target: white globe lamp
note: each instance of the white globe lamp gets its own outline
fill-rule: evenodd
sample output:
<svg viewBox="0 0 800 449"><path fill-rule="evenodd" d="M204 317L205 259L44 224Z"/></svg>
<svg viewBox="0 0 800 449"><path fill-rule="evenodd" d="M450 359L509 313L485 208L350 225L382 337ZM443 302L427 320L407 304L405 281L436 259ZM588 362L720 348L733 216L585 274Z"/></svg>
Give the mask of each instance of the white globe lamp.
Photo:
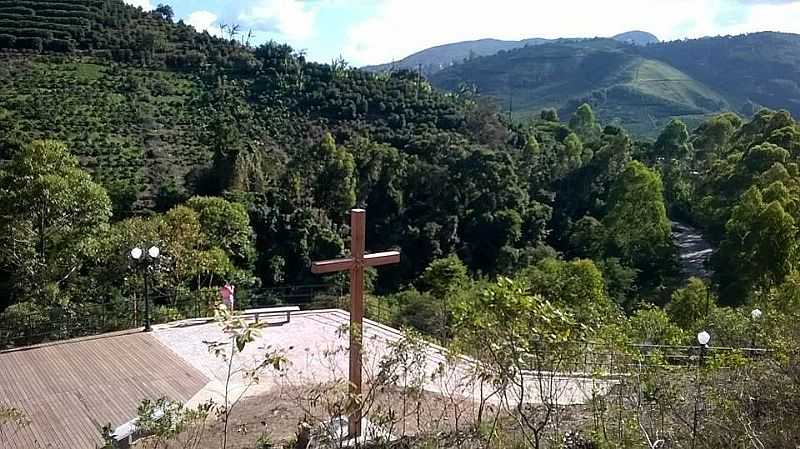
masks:
<svg viewBox="0 0 800 449"><path fill-rule="evenodd" d="M130 252L130 256L135 260L140 260L143 254L143 250L142 249L138 247L134 247Z"/></svg>
<svg viewBox="0 0 800 449"><path fill-rule="evenodd" d="M710 339L710 335L705 331L701 331L701 332L697 334L697 340L700 345L705 346L709 343Z"/></svg>

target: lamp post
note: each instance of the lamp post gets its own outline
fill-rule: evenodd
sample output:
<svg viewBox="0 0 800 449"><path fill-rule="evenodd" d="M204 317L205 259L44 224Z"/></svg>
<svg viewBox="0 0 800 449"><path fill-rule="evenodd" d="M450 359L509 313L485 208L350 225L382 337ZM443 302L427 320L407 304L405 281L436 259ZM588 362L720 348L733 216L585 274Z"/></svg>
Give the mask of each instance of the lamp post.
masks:
<svg viewBox="0 0 800 449"><path fill-rule="evenodd" d="M152 271L157 264L161 254L158 246L151 246L146 253L139 247L134 247L130 252L130 256L136 265L143 270L144 276L145 304L145 322L144 331L148 332L152 331L151 326L150 305L149 290L150 276Z"/></svg>
<svg viewBox="0 0 800 449"><path fill-rule="evenodd" d="M695 448L697 427L698 423L698 407L701 390L701 378L700 371L703 364L705 351L710 340L710 336L707 331L702 331L697 334L697 341L699 345L700 352L698 362L696 380L696 393L692 432L692 448Z"/></svg>
<svg viewBox="0 0 800 449"><path fill-rule="evenodd" d="M758 321L759 321L763 314L760 309L756 308L751 311L752 327L751 344L751 348L756 349L756 342Z"/></svg>

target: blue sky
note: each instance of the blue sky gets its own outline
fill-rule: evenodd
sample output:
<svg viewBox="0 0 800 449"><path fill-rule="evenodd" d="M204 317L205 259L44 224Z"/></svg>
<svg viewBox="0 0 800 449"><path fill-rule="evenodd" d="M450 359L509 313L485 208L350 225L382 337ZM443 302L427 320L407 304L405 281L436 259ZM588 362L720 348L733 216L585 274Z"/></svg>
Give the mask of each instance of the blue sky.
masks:
<svg viewBox="0 0 800 449"><path fill-rule="evenodd" d="M198 29L216 33L220 24L239 24L242 30L252 30L255 44L272 39L288 43L298 50L305 50L309 59L327 63L340 55L355 66L391 61L428 47L456 41L489 38L506 39L607 36L636 29L649 31L666 40L769 30L773 31L800 32L800 1L779 0L460 0L161 0L173 6L176 16ZM125 0L149 10L160 0Z"/></svg>

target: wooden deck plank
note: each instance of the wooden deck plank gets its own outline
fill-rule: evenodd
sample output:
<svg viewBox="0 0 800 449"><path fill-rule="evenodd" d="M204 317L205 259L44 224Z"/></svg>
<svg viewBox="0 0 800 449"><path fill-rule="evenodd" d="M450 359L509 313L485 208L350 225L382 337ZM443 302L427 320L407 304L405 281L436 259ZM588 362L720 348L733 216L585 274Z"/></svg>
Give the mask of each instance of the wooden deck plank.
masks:
<svg viewBox="0 0 800 449"><path fill-rule="evenodd" d="M155 399L164 396L185 402L206 384L207 378L148 333L124 333L99 337L79 339L0 353L0 391L3 402L23 410L31 421L31 426L18 432L8 441L0 441L0 448L27 449L36 446L70 449L90 448L101 441L99 428L105 424L119 425L135 417L137 407L143 399Z"/></svg>

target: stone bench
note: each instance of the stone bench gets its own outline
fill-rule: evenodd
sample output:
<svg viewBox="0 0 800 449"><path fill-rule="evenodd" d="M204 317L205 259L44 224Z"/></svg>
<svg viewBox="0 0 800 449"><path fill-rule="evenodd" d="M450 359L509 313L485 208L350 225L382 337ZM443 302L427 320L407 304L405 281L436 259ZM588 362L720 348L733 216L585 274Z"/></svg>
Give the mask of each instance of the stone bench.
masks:
<svg viewBox="0 0 800 449"><path fill-rule="evenodd" d="M291 313L300 311L299 306L284 306L280 307L273 307L250 309L246 309L238 312L236 316L245 317L253 317L255 322L259 322L260 315L264 315L285 314L286 318L285 323L289 323L291 319Z"/></svg>

